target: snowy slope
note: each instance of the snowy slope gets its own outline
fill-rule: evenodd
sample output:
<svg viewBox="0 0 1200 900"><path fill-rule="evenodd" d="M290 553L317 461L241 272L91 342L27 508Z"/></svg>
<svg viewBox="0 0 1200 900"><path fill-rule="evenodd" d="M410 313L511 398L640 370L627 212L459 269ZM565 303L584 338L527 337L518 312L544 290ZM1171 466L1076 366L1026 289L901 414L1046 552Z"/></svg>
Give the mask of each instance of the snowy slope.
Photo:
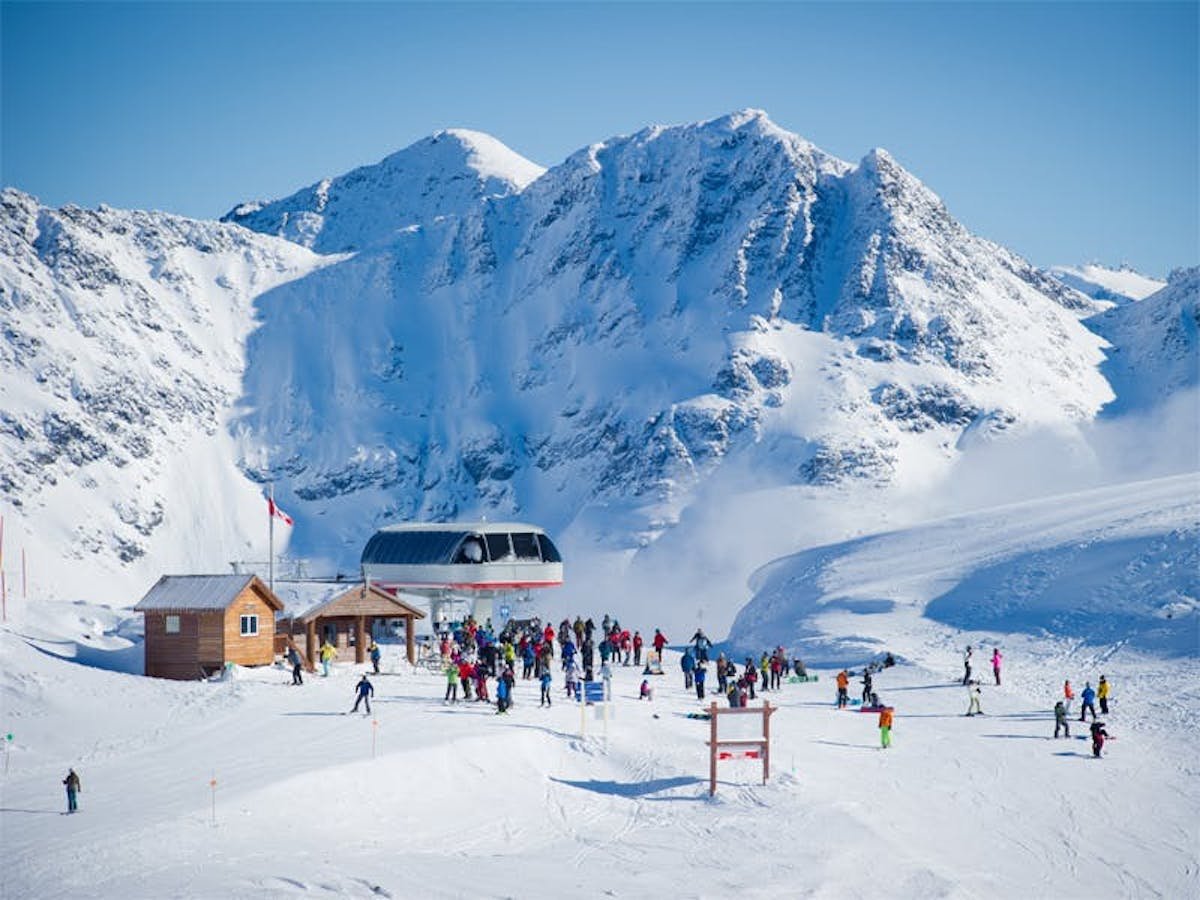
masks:
<svg viewBox="0 0 1200 900"><path fill-rule="evenodd" d="M164 214L66 208L50 211L19 191L5 190L0 201L0 302L4 339L0 341L0 477L10 590L16 584L14 559L24 549L35 595L47 592L133 603L163 570L224 569L230 560L263 555L261 491L236 466L236 450L226 422L240 393L246 337L254 327L252 300L259 292L304 275L328 261L290 243L256 235L234 226L198 222Z"/></svg>
<svg viewBox="0 0 1200 900"><path fill-rule="evenodd" d="M1168 285L1136 304L1119 307L1087 321L1088 326L1112 343L1103 371L1116 392L1116 400L1105 409L1106 414L1115 415L1134 410L1151 408L1190 390L1192 408L1196 409L1196 389L1200 381L1200 340L1200 267L1172 271Z"/></svg>
<svg viewBox="0 0 1200 900"><path fill-rule="evenodd" d="M323 254L363 249L391 237L398 230L415 225L432 224L439 216L460 214L485 198L516 193L545 171L539 166L525 159L489 135L462 129L450 129L431 136L372 165L361 167L337 178L326 178L282 200L241 203L222 219L262 232L279 235Z"/></svg>
<svg viewBox="0 0 1200 900"><path fill-rule="evenodd" d="M1166 286L1162 281L1144 275L1125 265L1115 269L1093 263L1080 266L1051 266L1046 271L1051 276L1097 301L1111 305L1122 305L1141 300Z"/></svg>

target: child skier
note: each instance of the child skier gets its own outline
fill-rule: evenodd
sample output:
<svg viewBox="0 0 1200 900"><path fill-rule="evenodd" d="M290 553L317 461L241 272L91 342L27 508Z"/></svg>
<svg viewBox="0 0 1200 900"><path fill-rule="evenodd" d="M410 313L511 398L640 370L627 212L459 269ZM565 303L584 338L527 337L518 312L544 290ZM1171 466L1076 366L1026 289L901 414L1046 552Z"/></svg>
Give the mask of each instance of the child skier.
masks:
<svg viewBox="0 0 1200 900"><path fill-rule="evenodd" d="M969 688L969 707L966 716L972 716L978 714L982 715L981 702L981 687L976 683Z"/></svg>
<svg viewBox="0 0 1200 900"><path fill-rule="evenodd" d="M1094 757L1099 758L1105 741L1108 736L1106 731L1104 722L1093 719L1090 729L1092 740L1092 748Z"/></svg>
<svg viewBox="0 0 1200 900"><path fill-rule="evenodd" d="M893 722L893 707L885 706L880 710L879 721L879 725L881 741L881 749L888 749L891 745L891 730Z"/></svg>

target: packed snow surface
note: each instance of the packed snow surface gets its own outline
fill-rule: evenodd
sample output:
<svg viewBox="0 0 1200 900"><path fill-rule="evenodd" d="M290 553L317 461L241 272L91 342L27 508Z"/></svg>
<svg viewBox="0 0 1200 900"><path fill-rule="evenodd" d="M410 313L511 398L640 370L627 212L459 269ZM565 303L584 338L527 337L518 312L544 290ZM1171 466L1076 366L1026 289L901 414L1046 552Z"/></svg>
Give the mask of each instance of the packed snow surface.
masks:
<svg viewBox="0 0 1200 900"><path fill-rule="evenodd" d="M771 780L763 786L758 761L721 761L716 797L707 795L707 722L686 717L702 705L682 684L677 653L670 653L651 702L637 700L640 669L615 666L613 716L607 724L565 700L557 666L552 708L538 708L535 682L518 680L514 708L504 717L483 703L443 704L444 677L401 663L399 645L386 645L372 716L348 715L360 666L345 662L295 688L283 668L241 670L228 682L174 684L123 672L136 632L113 610L79 604L19 604L1 635L4 730L11 733L0 808L2 896L52 898L278 897L856 897L945 898L1196 896L1199 784L1192 744L1200 671L1196 652L1167 656L1106 635L1092 641L1088 622L1068 619L1054 635L1027 626L1037 618L1012 612L963 631L952 623L979 609L964 596L936 620L921 615L922 598L954 597L979 578L992 585L1008 559L1009 585L1028 575L1027 556L1047 551L1050 577L1061 548L1101 540L1142 541L1196 526L1196 480L1187 476L1007 507L832 549L824 557L781 558L763 573L758 596L738 620L733 640L754 652L782 642L808 658L821 679L765 695L773 705ZM1114 686L1104 757L1095 760L1074 717L1071 738L1054 739L1051 708L1066 677L1080 690L1103 673ZM881 751L875 715L833 708L835 666L860 668L887 648L900 662L876 676L875 689L896 712L893 748ZM1139 622L1170 583L1179 620L1195 637L1195 566L1149 577L1147 593L1106 597L1118 622ZM967 717L960 659L964 645L974 642L985 716ZM82 776L81 811L66 817L61 781L70 765ZM788 573L839 604L772 589ZM1092 587L1066 580L1056 585L1065 602L1088 600ZM747 737L756 717L722 720L723 737ZM986 658L994 645L1004 652L1002 686L993 686ZM1014 593L1016 605L1038 606L1034 583ZM657 620L650 612L623 625L650 634Z"/></svg>
<svg viewBox="0 0 1200 900"><path fill-rule="evenodd" d="M1096 300L1119 304L1140 300L1156 292L1166 285L1163 281L1142 274L1125 265L1115 269L1094 263L1077 266L1052 266L1047 271L1057 279Z"/></svg>

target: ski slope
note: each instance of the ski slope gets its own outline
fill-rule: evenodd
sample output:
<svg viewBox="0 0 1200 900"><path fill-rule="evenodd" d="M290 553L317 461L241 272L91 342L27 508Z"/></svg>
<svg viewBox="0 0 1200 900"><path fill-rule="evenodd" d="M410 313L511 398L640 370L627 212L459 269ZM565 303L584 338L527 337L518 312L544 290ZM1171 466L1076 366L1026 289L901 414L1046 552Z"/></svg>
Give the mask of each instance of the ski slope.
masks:
<svg viewBox="0 0 1200 900"><path fill-rule="evenodd" d="M764 787L756 761L722 762L716 798L707 792L707 723L685 717L700 707L670 654L652 703L636 700L640 670L616 666L614 714L605 741L602 723L564 700L557 670L554 707L538 709L536 683L519 681L509 716L478 703L442 704L443 676L413 671L387 644L372 717L346 715L361 666L344 664L295 688L284 668L246 670L225 683L174 683L129 675L135 632L122 611L79 604L17 605L0 637L3 731L13 733L0 805L0 896L51 898L588 897L792 897L1007 898L1186 897L1200 892L1196 855L1200 783L1191 745L1200 674L1195 642L1195 567L1152 584L1173 584L1181 641L1139 643L1136 623L1155 606L1150 596L1109 597L1113 616L1130 627L1129 640L1096 642L1064 625L1052 633L1035 626L1043 595L1030 586L1007 614L971 629L929 600L952 597L961 613L998 572L1013 586L1039 553L1047 573L1062 549L1106 533L1118 545L1177 532L1196 542L1196 476L1177 476L975 513L778 560L758 576L756 598L740 613L731 638L745 648L787 643L815 662L856 665L889 648L901 662L876 677L876 691L897 710L893 749L879 750L876 716L834 709L832 664L815 684L789 684L771 696L774 774ZM1052 705L1066 676L1079 688L1106 673L1115 690L1104 759L1094 760L1084 740L1053 739ZM976 673L985 676L982 717L967 718L960 652L975 643ZM82 776L81 813L67 817L61 783L69 765ZM1004 686L991 687L986 658L995 644L1005 653ZM802 598L781 588L785 574L823 587ZM623 623L652 634L654 620Z"/></svg>

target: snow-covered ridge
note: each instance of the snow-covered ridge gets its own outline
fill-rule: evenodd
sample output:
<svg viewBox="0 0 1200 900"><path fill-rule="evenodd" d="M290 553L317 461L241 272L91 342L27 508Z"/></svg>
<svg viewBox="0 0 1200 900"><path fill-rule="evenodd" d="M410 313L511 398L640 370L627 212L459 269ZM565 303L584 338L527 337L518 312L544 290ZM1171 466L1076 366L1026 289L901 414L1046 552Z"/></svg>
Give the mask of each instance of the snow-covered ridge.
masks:
<svg viewBox="0 0 1200 900"><path fill-rule="evenodd" d="M1162 289L1166 284L1161 280L1146 276L1125 265L1114 269L1095 263L1078 266L1051 266L1046 270L1048 274L1067 285L1098 301L1110 304L1123 304L1140 300Z"/></svg>
<svg viewBox="0 0 1200 900"><path fill-rule="evenodd" d="M222 219L265 233L278 235L322 253L356 251L386 240L404 228L431 223L441 216L459 215L486 198L514 193L541 175L545 169L519 155L488 134L462 129L451 129L437 133L391 155L376 164L364 166L336 178L326 178L281 200L240 203Z"/></svg>

